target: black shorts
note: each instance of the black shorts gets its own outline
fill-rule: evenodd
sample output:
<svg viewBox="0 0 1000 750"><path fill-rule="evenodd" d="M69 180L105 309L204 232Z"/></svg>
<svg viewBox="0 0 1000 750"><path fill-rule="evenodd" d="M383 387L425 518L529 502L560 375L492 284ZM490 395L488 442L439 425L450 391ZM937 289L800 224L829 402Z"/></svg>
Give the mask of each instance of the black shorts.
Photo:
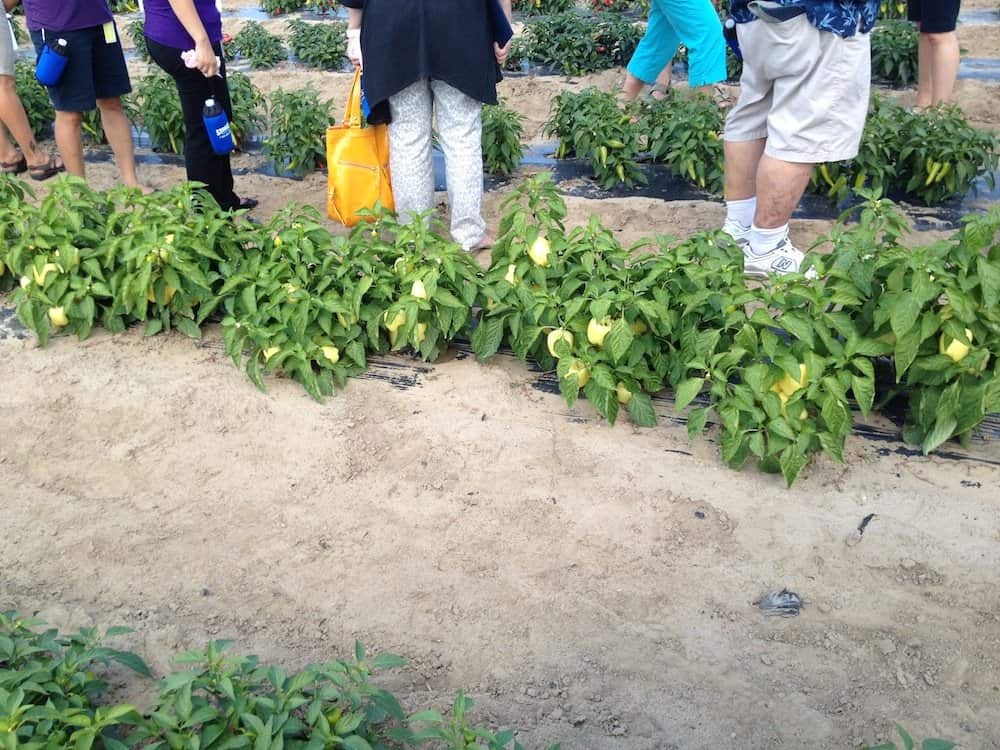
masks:
<svg viewBox="0 0 1000 750"><path fill-rule="evenodd" d="M69 60L59 84L47 88L55 110L66 112L83 112L95 109L97 100L119 97L131 91L131 84L123 52L116 28L113 42L107 42L103 25L74 31L45 31L45 38L54 44L56 39L62 38L68 42ZM30 36L39 55L45 43L41 31L32 31Z"/></svg>
<svg viewBox="0 0 1000 750"><path fill-rule="evenodd" d="M919 22L921 33L946 33L955 31L960 8L960 0L908 0L907 6L907 16L910 21Z"/></svg>

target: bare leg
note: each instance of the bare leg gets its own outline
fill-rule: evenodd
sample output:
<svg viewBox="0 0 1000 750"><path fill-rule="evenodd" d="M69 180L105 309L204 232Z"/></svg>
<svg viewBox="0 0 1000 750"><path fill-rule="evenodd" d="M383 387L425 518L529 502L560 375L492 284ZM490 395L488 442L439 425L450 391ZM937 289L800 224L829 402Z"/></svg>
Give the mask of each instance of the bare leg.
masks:
<svg viewBox="0 0 1000 750"><path fill-rule="evenodd" d="M751 141L724 141L725 155L725 198L731 201L748 199L753 197L758 193L756 184L759 164L763 155L766 139L760 139Z"/></svg>
<svg viewBox="0 0 1000 750"><path fill-rule="evenodd" d="M13 163L19 160L19 153L10 140L9 133L0 120L0 161L7 163Z"/></svg>
<svg viewBox="0 0 1000 750"><path fill-rule="evenodd" d="M786 225L806 188L813 169L813 164L787 162L765 155L760 159L756 174L757 206L754 222L755 226L765 229L772 229Z"/></svg>
<svg viewBox="0 0 1000 750"><path fill-rule="evenodd" d="M652 94L653 98L661 99L666 96L666 91L671 87L672 79L672 59L661 71L656 80Z"/></svg>
<svg viewBox="0 0 1000 750"><path fill-rule="evenodd" d="M113 151L116 163L119 169L122 183L128 186L142 188L137 176L130 126L119 97L100 99L96 102L101 113L102 124L109 143Z"/></svg>
<svg viewBox="0 0 1000 750"><path fill-rule="evenodd" d="M626 77L623 87L623 99L629 101L635 100L639 96L646 84L642 81L634 76L630 73L626 73Z"/></svg>
<svg viewBox="0 0 1000 750"><path fill-rule="evenodd" d="M81 127L83 113L56 111L55 122L55 137L57 146L69 173L82 178L85 177Z"/></svg>
<svg viewBox="0 0 1000 750"><path fill-rule="evenodd" d="M29 166L36 167L47 163L50 156L38 147L22 104L15 90L15 80L12 76L0 75L0 122L7 127L2 129L1 161L10 162L17 159L16 150L11 146L7 137L7 128L11 132L26 158Z"/></svg>
<svg viewBox="0 0 1000 750"><path fill-rule="evenodd" d="M931 43L928 34L920 34L918 46L918 85L916 107L923 108L931 106L933 99L932 58Z"/></svg>
<svg viewBox="0 0 1000 750"><path fill-rule="evenodd" d="M648 84L626 71L626 77L623 87L623 93L622 98L627 101L635 100L640 95L642 91ZM662 89L667 89L670 87L672 78L672 60L661 70L654 85Z"/></svg>
<svg viewBox="0 0 1000 750"><path fill-rule="evenodd" d="M951 100L960 62L960 50L957 36L955 32L936 34L921 34L921 42L926 36L930 49L932 90L931 106Z"/></svg>

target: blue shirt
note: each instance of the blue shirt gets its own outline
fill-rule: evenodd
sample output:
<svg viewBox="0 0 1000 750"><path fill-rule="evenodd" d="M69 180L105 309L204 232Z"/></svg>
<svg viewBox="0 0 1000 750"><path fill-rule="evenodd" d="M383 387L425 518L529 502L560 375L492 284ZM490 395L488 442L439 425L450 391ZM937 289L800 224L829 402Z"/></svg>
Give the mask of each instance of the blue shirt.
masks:
<svg viewBox="0 0 1000 750"><path fill-rule="evenodd" d="M833 33L842 37L852 37L856 32L868 33L875 24L879 12L880 0L773 0L783 6L793 5L804 8L809 21L819 30ZM737 23L744 23L758 19L748 8L748 0L732 0L730 7L730 14Z"/></svg>

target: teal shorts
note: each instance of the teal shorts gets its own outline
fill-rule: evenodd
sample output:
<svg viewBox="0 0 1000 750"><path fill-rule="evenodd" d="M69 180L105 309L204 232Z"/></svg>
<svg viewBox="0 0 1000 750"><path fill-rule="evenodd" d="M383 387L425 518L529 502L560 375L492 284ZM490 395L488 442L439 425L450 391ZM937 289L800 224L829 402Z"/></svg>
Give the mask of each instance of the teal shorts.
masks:
<svg viewBox="0 0 1000 750"><path fill-rule="evenodd" d="M628 65L628 72L636 78L648 84L654 83L662 69L672 60L681 42L688 49L689 82L692 87L714 84L726 79L726 47L721 23L711 0L652 0L647 29Z"/></svg>

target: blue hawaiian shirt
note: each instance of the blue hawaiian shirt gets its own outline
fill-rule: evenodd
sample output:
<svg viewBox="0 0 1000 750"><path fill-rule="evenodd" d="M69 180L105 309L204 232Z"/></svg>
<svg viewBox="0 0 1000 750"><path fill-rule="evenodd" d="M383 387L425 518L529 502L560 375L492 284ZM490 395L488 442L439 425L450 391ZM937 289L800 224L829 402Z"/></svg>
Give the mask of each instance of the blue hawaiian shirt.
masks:
<svg viewBox="0 0 1000 750"><path fill-rule="evenodd" d="M851 37L857 32L868 33L875 24L880 6L880 0L773 0L779 4L785 6L796 6L804 8L807 16L812 24L822 31L830 32L842 37ZM730 14L737 23L752 21L758 18L748 9L748 0L732 0L730 7Z"/></svg>

